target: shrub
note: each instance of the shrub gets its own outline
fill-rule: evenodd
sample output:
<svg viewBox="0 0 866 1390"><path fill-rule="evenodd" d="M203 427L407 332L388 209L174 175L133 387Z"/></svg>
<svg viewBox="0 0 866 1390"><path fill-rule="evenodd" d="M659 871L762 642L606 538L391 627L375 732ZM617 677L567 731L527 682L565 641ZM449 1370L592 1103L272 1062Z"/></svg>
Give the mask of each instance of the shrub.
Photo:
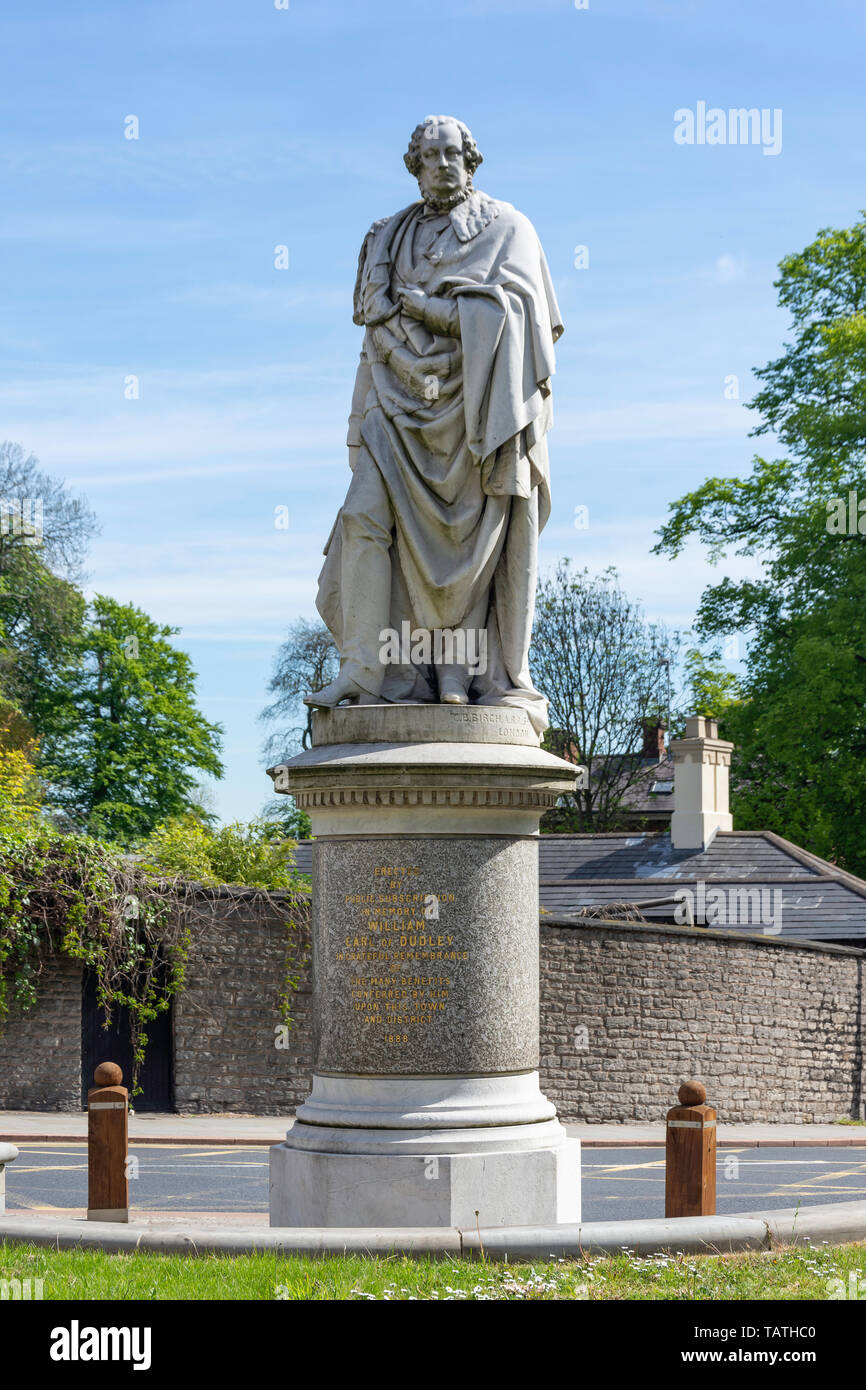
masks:
<svg viewBox="0 0 866 1390"><path fill-rule="evenodd" d="M246 823L237 821L212 831L192 812L183 816L169 819L155 829L141 847L140 867L146 872L156 874L179 874L187 879L209 885L226 884L273 889L306 888L307 880L295 872L293 854L296 842L283 837L282 828L260 818Z"/></svg>

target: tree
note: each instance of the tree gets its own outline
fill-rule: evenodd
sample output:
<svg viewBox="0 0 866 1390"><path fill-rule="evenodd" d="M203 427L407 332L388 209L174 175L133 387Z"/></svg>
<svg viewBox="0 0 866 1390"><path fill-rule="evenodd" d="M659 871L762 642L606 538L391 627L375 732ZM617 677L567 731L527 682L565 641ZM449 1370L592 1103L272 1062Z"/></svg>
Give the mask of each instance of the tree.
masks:
<svg viewBox="0 0 866 1390"><path fill-rule="evenodd" d="M286 638L277 651L268 692L278 697L260 713L259 718L266 724L278 723L279 727L269 735L265 748L267 758L280 758L297 747L310 748L312 740L312 709L302 703L305 695L324 686L334 679L339 669L339 654L331 635L322 622L298 619L289 627Z"/></svg>
<svg viewBox="0 0 866 1390"><path fill-rule="evenodd" d="M725 737L725 723L733 707L739 704L741 697L741 687L739 678L724 667L718 648L706 654L697 647L693 647L686 651L683 663L689 714L713 717L719 720L720 736Z"/></svg>
<svg viewBox="0 0 866 1390"><path fill-rule="evenodd" d="M18 711L9 703L0 699L0 861L11 837L32 832L41 822L42 789L37 778L34 763L35 746L30 730ZM0 908L4 905L4 894L0 884Z"/></svg>
<svg viewBox="0 0 866 1390"><path fill-rule="evenodd" d="M33 455L26 456L20 444L0 443L0 684L9 698L15 701L40 731L44 703L54 671L69 659L83 626L86 601L76 585L87 545L97 526L83 499L69 495L64 486L43 473Z"/></svg>
<svg viewBox="0 0 866 1390"><path fill-rule="evenodd" d="M195 677L189 656L167 641L178 629L157 624L138 608L98 595L91 606L85 631L77 641L75 657L53 676L50 709L44 712L39 767L51 801L73 827L128 844L149 833L158 823L196 807L196 770L220 778L221 726L207 722L195 704Z"/></svg>
<svg viewBox="0 0 866 1390"><path fill-rule="evenodd" d="M292 796L288 794L280 794L267 801L262 811L262 820L272 828L272 832L295 841L312 838L312 824L307 812L297 807Z"/></svg>
<svg viewBox="0 0 866 1390"><path fill-rule="evenodd" d="M263 752L268 762L281 760L294 751L312 747L312 708L303 704L303 696L333 681L339 670L339 654L331 634L321 622L298 619L289 627L286 638L276 653L273 673L267 690L278 697L258 716L263 723L277 726L266 739ZM298 809L289 795L280 795L268 800L261 813L268 822L281 827L284 834L295 839L311 837L311 827L307 813Z"/></svg>
<svg viewBox="0 0 866 1390"><path fill-rule="evenodd" d="M774 461L755 456L749 477L710 479L674 503L655 550L675 557L692 534L706 544L714 563L730 552L760 558L760 577L734 583L728 576L703 592L696 621L700 636L712 639L736 630L750 637L740 701L726 712L726 732L738 745L732 765L733 810L738 827L772 829L857 872L866 871L866 852L859 829L866 809L866 522L858 500L866 497L866 215L850 229L823 229L808 247L780 262L779 301L792 315L793 338L781 356L756 373L763 386L749 405L760 417L753 436L775 432L787 455Z"/></svg>
<svg viewBox="0 0 866 1390"><path fill-rule="evenodd" d="M563 559L553 574L539 581L536 604L536 619L530 651L530 667L535 685L549 698L551 728L545 741L552 750L591 768L588 785L567 798L561 819L566 828L576 830L606 830L621 823L621 807L625 793L646 772L642 754L644 724L664 716L667 705L667 662L673 662L678 643L661 624L647 623L638 605L631 603L620 588L614 568L593 579L587 570L573 572L568 561Z"/></svg>
<svg viewBox="0 0 866 1390"><path fill-rule="evenodd" d="M26 454L21 444L6 441L0 444L0 574L10 567L11 559L23 550L38 549L43 565L53 573L72 581L80 580L82 562L88 543L97 530L96 519L83 498L70 495L63 484L43 473L35 456Z"/></svg>
<svg viewBox="0 0 866 1390"><path fill-rule="evenodd" d="M0 684L7 695L18 705L40 732L50 709L57 670L73 659L84 628L86 601L76 586L47 569L36 552L21 549L5 571L0 573Z"/></svg>

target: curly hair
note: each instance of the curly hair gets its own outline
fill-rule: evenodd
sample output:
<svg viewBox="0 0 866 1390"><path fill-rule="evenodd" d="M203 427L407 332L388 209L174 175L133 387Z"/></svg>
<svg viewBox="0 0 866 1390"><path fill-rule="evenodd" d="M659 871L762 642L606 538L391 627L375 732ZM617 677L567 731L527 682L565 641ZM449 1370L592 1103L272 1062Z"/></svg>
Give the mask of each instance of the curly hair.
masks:
<svg viewBox="0 0 866 1390"><path fill-rule="evenodd" d="M467 126L462 121L450 116L432 115L426 117L413 131L407 152L404 156L404 162L410 174L417 178L420 172L422 141L425 133L429 127L450 121L458 127L462 138L462 150L465 166L470 178L478 167L483 162L483 158Z"/></svg>

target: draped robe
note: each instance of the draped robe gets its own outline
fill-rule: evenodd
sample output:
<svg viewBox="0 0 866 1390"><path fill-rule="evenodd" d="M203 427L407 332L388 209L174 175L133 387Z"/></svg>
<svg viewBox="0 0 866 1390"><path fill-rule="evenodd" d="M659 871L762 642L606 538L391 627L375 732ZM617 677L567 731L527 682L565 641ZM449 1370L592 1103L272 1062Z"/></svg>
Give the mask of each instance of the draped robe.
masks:
<svg viewBox="0 0 866 1390"><path fill-rule="evenodd" d="M550 379L554 371L554 343L563 329L544 253L531 223L509 204L475 191L448 213L434 213L421 201L372 226L362 246L355 292L354 321L366 328L347 438L357 471L375 479L379 507L391 529L389 595L383 612L355 591L359 574L348 564L346 519L339 513L325 551L317 607L360 685L383 700L438 700L435 675L429 668L410 664L380 668L377 652L381 628L455 629L480 623L487 631L487 668L470 682L469 702L525 707L539 735L547 725L546 702L533 687L527 663L536 585L538 535L550 512L547 432L552 422ZM399 289L413 286L456 303L460 336L433 330L400 308Z"/></svg>

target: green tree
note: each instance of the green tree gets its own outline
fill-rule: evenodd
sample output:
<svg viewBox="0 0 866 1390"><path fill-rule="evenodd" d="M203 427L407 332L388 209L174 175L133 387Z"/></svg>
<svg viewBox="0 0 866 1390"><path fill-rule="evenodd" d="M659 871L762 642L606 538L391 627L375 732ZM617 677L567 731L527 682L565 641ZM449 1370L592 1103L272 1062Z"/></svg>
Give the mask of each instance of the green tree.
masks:
<svg viewBox="0 0 866 1390"><path fill-rule="evenodd" d="M75 584L54 574L44 565L36 552L21 549L0 577L0 685L9 698L13 699L39 732L50 713L57 671L75 657L84 628L86 600Z"/></svg>
<svg viewBox="0 0 866 1390"><path fill-rule="evenodd" d="M221 727L206 720L195 704L195 676L189 656L167 641L178 629L157 624L138 608L98 595L91 606L87 627L76 643L75 657L53 675L50 708L43 712L39 764L51 801L73 827L128 844L149 833L160 822L196 806L197 771L221 777Z"/></svg>
<svg viewBox="0 0 866 1390"><path fill-rule="evenodd" d="M741 695L741 680L725 667L718 648L706 653L696 646L686 650L683 662L683 667L686 689L686 714L709 716L719 719L720 735L726 737L724 730L732 708L740 703Z"/></svg>
<svg viewBox="0 0 866 1390"><path fill-rule="evenodd" d="M753 435L775 434L787 453L780 460L755 457L749 477L711 479L673 504L655 551L676 557L690 536L697 535L716 564L730 552L759 559L759 577L736 582L727 576L705 590L698 609L697 632L704 639L739 630L750 641L740 701L725 712L726 732L739 746L734 758L733 809L738 827L773 829L858 872L866 872L866 853L859 827L866 810L866 541L857 499L866 499L866 214L851 229L823 229L810 245L780 262L779 303L791 313L793 334L782 355L755 374L763 385L749 406L761 417ZM839 508L854 493L853 527L838 528Z"/></svg>
<svg viewBox="0 0 866 1390"><path fill-rule="evenodd" d="M82 498L71 496L63 485L42 472L36 459L16 443L0 443L0 688L21 708L39 732L51 680L56 669L70 658L83 626L86 601L77 586L86 547L96 528L95 519Z"/></svg>
<svg viewBox="0 0 866 1390"><path fill-rule="evenodd" d="M280 794L265 802L261 815L262 819L273 828L273 832L296 841L312 838L312 825L308 813L295 805L294 798L287 794Z"/></svg>

